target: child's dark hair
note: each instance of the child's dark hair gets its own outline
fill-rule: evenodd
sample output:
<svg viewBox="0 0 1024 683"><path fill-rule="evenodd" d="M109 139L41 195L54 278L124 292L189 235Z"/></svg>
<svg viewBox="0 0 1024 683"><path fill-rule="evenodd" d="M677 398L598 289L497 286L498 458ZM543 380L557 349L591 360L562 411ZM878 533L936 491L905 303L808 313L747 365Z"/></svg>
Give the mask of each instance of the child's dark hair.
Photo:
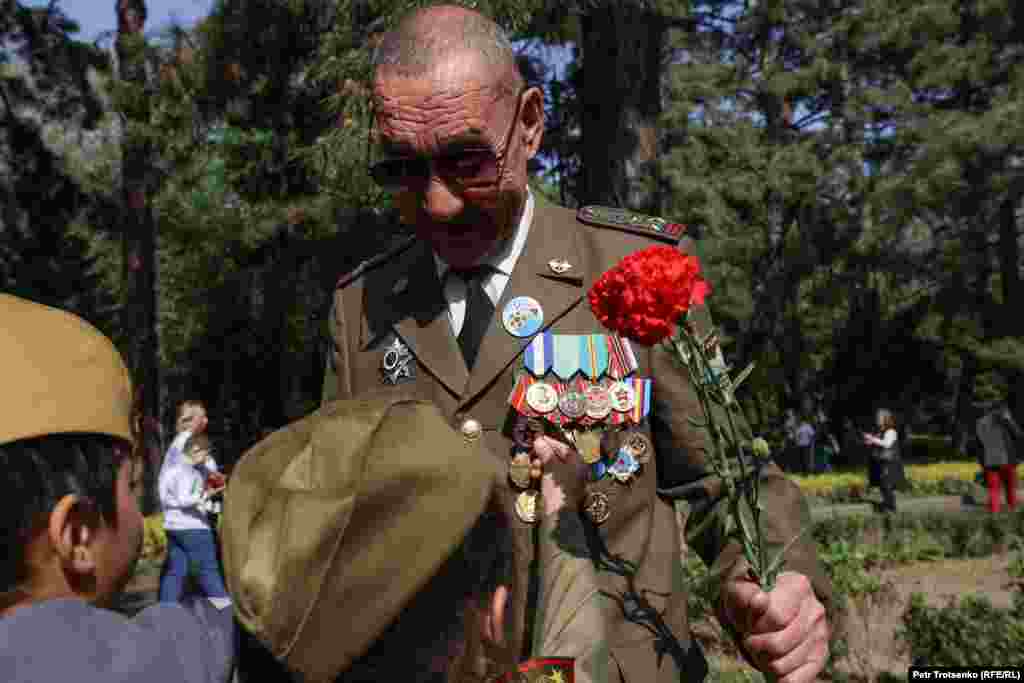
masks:
<svg viewBox="0 0 1024 683"><path fill-rule="evenodd" d="M194 454L205 451L212 456L212 445L211 441L206 433L192 434L186 441L182 450L185 455L190 457Z"/></svg>
<svg viewBox="0 0 1024 683"><path fill-rule="evenodd" d="M4 488L0 507L0 544L5 550L0 562L0 594L15 589L28 578L25 557L26 544L38 530L47 524L50 513L62 497L71 494L77 495L91 504L104 522L111 526L117 526L116 484L121 463L132 454L130 444L116 437L89 433L68 433L47 435L0 444L0 484Z"/></svg>

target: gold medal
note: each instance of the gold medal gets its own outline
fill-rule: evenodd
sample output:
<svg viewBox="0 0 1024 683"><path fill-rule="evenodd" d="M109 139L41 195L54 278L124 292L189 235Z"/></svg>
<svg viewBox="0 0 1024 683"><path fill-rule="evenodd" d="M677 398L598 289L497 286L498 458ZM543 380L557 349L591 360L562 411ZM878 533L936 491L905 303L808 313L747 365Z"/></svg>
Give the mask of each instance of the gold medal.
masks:
<svg viewBox="0 0 1024 683"><path fill-rule="evenodd" d="M638 463L642 465L649 462L653 448L649 438L644 434L640 432L633 432L626 439L624 446Z"/></svg>
<svg viewBox="0 0 1024 683"><path fill-rule="evenodd" d="M515 504L515 510L517 515L521 521L527 524L534 524L537 520L537 504L538 492L531 490L521 492L517 497Z"/></svg>
<svg viewBox="0 0 1024 683"><path fill-rule="evenodd" d="M610 517L611 509L609 497L604 493L600 491L592 491L586 494L583 505L584 512L587 516L594 524L599 525L603 523Z"/></svg>
<svg viewBox="0 0 1024 683"><path fill-rule="evenodd" d="M586 464L591 465L597 462L601 459L601 436L600 432L591 430L582 430L575 433L575 443L582 461Z"/></svg>
<svg viewBox="0 0 1024 683"><path fill-rule="evenodd" d="M515 455L511 461L509 467L509 480L519 489L525 489L529 487L531 481L530 472L531 466L529 454L524 452L520 452Z"/></svg>

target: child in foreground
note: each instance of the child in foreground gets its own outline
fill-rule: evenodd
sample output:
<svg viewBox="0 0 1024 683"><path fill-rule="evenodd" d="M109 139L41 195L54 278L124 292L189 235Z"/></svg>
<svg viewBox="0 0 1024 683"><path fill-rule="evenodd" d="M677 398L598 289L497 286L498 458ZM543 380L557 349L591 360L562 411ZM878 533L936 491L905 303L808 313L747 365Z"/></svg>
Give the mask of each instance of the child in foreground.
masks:
<svg viewBox="0 0 1024 683"><path fill-rule="evenodd" d="M107 338L76 316L8 295L0 295L0 364L7 389L0 397L0 482L4 492L0 506L0 541L5 549L0 568L0 680L16 683L61 681L211 683L230 680L234 659L234 628L231 605L216 606L204 599L189 606L158 604L129 619L105 608L130 579L141 549L143 524L136 496L143 465L133 446L131 380L121 357Z"/></svg>

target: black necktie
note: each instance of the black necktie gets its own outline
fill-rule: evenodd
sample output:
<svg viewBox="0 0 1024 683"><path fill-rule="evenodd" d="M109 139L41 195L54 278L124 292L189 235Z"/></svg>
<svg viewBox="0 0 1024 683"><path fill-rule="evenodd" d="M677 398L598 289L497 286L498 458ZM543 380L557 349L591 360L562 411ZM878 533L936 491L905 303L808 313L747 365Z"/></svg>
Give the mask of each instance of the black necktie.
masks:
<svg viewBox="0 0 1024 683"><path fill-rule="evenodd" d="M473 368L481 342L493 318L495 306L484 289L484 279L496 270L492 265L482 265L462 270L449 269L448 274L461 278L466 283L466 307L464 321L458 337L458 342L468 368Z"/></svg>

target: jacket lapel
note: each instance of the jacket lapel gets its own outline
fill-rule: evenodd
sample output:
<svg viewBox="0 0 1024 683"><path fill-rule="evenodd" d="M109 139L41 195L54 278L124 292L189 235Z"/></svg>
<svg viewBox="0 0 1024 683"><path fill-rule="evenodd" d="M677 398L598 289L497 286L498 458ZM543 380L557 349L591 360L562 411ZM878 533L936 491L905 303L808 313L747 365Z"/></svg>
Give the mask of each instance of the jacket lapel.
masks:
<svg viewBox="0 0 1024 683"><path fill-rule="evenodd" d="M580 302L583 296L583 277L587 270L583 259L584 253L578 242L578 228L575 221L566 222L561 212L553 210L543 202L538 201L535 207L533 222L523 251L518 260L511 277L496 307L494 319L482 342L475 366L462 393L462 404L470 402L497 379L530 342L532 338L517 338L506 332L502 320L502 313L509 301L519 296L531 296L541 304L544 317L542 330L546 329ZM568 261L572 268L561 274L555 273L548 264L553 258Z"/></svg>
<svg viewBox="0 0 1024 683"><path fill-rule="evenodd" d="M364 351L377 339L393 330L397 332L418 362L456 396L461 394L466 385L469 375L456 340L452 334L440 282L431 250L424 241L412 246L394 267L376 269L370 274L364 294L362 347Z"/></svg>

